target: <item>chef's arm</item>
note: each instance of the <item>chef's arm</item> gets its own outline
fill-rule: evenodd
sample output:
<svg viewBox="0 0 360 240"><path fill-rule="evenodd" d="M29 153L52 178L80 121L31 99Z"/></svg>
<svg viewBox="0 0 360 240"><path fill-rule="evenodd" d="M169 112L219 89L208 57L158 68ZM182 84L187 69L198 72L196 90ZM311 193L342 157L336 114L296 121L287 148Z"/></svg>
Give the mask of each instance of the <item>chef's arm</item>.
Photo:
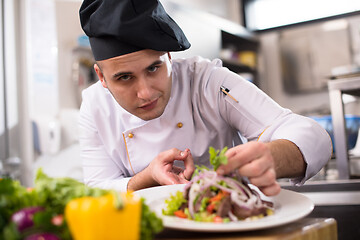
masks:
<svg viewBox="0 0 360 240"><path fill-rule="evenodd" d="M276 178L296 178L298 177L303 178L305 175L306 167L307 165L299 148L292 142L288 140L282 139L278 139L280 140L276 140L266 143L270 149L272 155L274 160L274 166L276 174Z"/></svg>
<svg viewBox="0 0 360 240"><path fill-rule="evenodd" d="M165 185L186 183L191 177L194 171L194 165L192 156L189 149L185 149L184 151L174 148L169 150L162 152L143 170L132 177L129 181L127 187L128 190L135 191L141 189L155 186L160 185ZM185 168L181 168L174 165L174 160L183 161Z"/></svg>

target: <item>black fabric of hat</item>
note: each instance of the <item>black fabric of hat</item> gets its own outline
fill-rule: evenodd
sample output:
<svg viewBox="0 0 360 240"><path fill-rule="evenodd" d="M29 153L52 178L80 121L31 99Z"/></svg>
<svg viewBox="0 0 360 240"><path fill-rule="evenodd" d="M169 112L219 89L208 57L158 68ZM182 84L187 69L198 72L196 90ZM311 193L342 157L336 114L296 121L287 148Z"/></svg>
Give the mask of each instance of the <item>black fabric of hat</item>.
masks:
<svg viewBox="0 0 360 240"><path fill-rule="evenodd" d="M166 12L161 4L158 0L84 0L79 11L81 24L84 31L89 38L94 57L97 61L107 59L145 49L151 49L159 51L180 51L188 49L191 46L186 37L180 28L170 16Z"/></svg>

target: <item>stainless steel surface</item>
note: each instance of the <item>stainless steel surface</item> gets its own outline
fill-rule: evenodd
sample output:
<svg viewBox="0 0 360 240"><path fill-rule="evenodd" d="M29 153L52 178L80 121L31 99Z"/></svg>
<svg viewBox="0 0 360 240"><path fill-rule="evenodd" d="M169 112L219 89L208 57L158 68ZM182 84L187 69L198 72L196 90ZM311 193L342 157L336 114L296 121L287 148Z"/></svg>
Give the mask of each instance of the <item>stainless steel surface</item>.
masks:
<svg viewBox="0 0 360 240"><path fill-rule="evenodd" d="M301 193L303 194L311 199L313 203L317 206L336 206L341 205L339 206L348 205L360 205L360 191L354 192L356 191L333 191L331 192L313 192Z"/></svg>
<svg viewBox="0 0 360 240"><path fill-rule="evenodd" d="M288 183L281 183L282 188L299 192L305 195L311 199L316 206L333 206L356 205L360 205L360 180L356 179L350 179L346 180L337 180L307 181L304 185L300 186L293 186Z"/></svg>
<svg viewBox="0 0 360 240"><path fill-rule="evenodd" d="M330 90L329 93L331 110L333 127L335 148L336 152L335 153L337 161L337 167L339 174L339 179L348 179L349 177L348 153L347 148L347 141L345 125L344 112L344 108L342 100L342 94L340 90Z"/></svg>
<svg viewBox="0 0 360 240"><path fill-rule="evenodd" d="M354 157L350 156L350 163L349 161L350 167L350 172L351 176L360 177L360 157L358 156Z"/></svg>
<svg viewBox="0 0 360 240"><path fill-rule="evenodd" d="M359 95L360 85L360 76L355 77L341 78L334 80L329 80L328 85L330 101L331 113L332 117L335 147L336 152L335 153L337 161L337 167L339 174L339 179L350 179L349 158L347 148L347 138L345 125L344 112L344 105L342 99L342 94L344 93L354 95Z"/></svg>

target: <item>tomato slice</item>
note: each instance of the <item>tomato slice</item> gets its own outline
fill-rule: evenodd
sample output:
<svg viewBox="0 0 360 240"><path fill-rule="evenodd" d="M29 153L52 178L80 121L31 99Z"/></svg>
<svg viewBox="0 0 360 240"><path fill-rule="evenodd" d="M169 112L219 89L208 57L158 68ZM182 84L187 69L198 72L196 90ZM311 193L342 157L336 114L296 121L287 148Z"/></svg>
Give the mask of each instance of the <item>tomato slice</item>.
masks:
<svg viewBox="0 0 360 240"><path fill-rule="evenodd" d="M221 191L224 197L225 196L229 196L230 194L230 192L222 190Z"/></svg>
<svg viewBox="0 0 360 240"><path fill-rule="evenodd" d="M219 216L215 216L213 220L214 223L222 223L223 221L223 219Z"/></svg>
<svg viewBox="0 0 360 240"><path fill-rule="evenodd" d="M211 214L212 212L213 214L216 204L214 203L209 204L206 208L207 212Z"/></svg>
<svg viewBox="0 0 360 240"><path fill-rule="evenodd" d="M223 197L223 196L222 192L220 192L215 196L213 197L208 201L212 202L210 203L220 201Z"/></svg>
<svg viewBox="0 0 360 240"><path fill-rule="evenodd" d="M226 191L221 190L217 195L209 199L211 200L208 201L212 202L216 202L220 201L226 196L230 195L230 193Z"/></svg>
<svg viewBox="0 0 360 240"><path fill-rule="evenodd" d="M180 218L187 218L187 216L184 212L183 210L178 210L174 212L174 215Z"/></svg>

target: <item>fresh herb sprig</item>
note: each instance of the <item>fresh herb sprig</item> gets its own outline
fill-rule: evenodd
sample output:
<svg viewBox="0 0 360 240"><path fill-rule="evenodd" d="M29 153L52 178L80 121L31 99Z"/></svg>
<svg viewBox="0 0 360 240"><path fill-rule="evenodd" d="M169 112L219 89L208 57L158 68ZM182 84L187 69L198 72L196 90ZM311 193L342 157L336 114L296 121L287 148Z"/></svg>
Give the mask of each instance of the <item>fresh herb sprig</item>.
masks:
<svg viewBox="0 0 360 240"><path fill-rule="evenodd" d="M211 147L209 147L209 160L211 165L213 166L213 170L216 171L220 165L226 165L228 161L226 156L225 155L225 154L228 149L228 147L225 147L221 150L216 150L215 148ZM198 174L204 170L209 170L209 168L203 165L195 165L195 170L193 174L193 176L200 175Z"/></svg>
<svg viewBox="0 0 360 240"><path fill-rule="evenodd" d="M214 171L216 171L220 165L226 165L228 161L226 156L225 155L226 150L229 148L225 147L220 151L221 150L216 150L212 147L209 148L210 160L210 164L213 165L214 169Z"/></svg>

